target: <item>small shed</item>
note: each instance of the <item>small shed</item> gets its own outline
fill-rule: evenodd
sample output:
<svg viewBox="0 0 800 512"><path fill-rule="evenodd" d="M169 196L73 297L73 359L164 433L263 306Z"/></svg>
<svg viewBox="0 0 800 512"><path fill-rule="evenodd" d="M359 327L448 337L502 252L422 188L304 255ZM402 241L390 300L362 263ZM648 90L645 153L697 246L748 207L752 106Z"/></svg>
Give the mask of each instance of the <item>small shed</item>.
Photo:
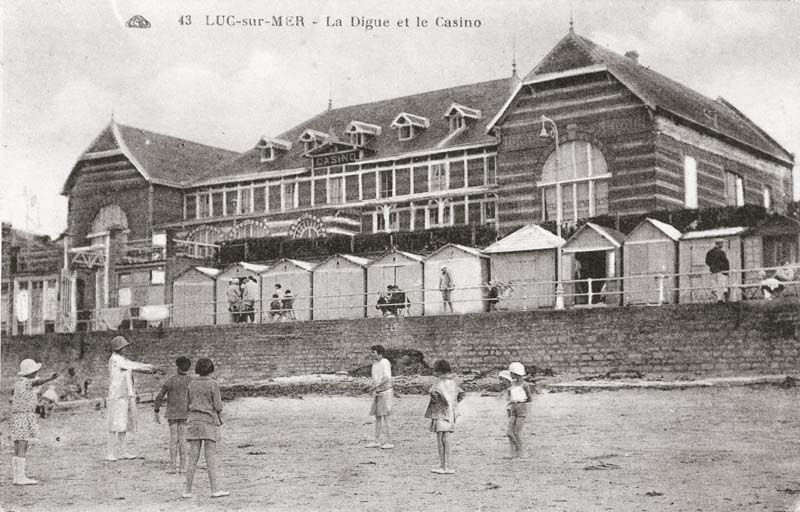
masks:
<svg viewBox="0 0 800 512"><path fill-rule="evenodd" d="M254 277L258 285L259 293L254 306L255 322L262 322L262 303L260 295L261 286L260 283L260 274L269 269L266 265L255 264L244 262L239 262L228 267L221 272L217 278L218 285L216 290L217 302L217 325L223 325L233 323L233 315L224 313L229 311L229 305L227 299L227 291L230 279L240 279L246 277Z"/></svg>
<svg viewBox="0 0 800 512"><path fill-rule="evenodd" d="M216 321L216 277L222 272L218 269L203 267L190 267L180 274L173 280L172 287L173 313L173 326L180 327L204 325L214 325ZM227 318L227 310L223 309L225 315Z"/></svg>
<svg viewBox="0 0 800 512"><path fill-rule="evenodd" d="M570 297L575 305L595 305L599 304L616 305L621 304L621 284L619 279L622 269L622 244L625 237L618 231L587 222L567 241L561 252L571 257L573 275L572 279L565 288L565 302L570 303Z"/></svg>
<svg viewBox="0 0 800 512"><path fill-rule="evenodd" d="M369 263L368 259L345 254L338 254L330 257L315 267L312 274L313 298L313 316L314 320L325 319L364 318L366 307L366 268Z"/></svg>
<svg viewBox="0 0 800 512"><path fill-rule="evenodd" d="M746 232L742 239L743 251L744 285L754 285L758 290L761 279L760 270L765 268L764 272L767 277L774 277L777 268L781 267L796 268L800 262L800 222L791 218L780 215L775 215L765 219ZM793 270L796 280L798 277L798 270ZM756 292L754 295L759 298L764 297Z"/></svg>
<svg viewBox="0 0 800 512"><path fill-rule="evenodd" d="M424 295L423 290L424 285L423 276L423 256L396 250L392 250L379 258L371 262L367 268L367 286L368 298L367 317L381 317L383 312L375 308L380 292L387 292L387 285L395 285L403 292L410 303L409 307L398 312L398 314L420 316L423 312Z"/></svg>
<svg viewBox="0 0 800 512"><path fill-rule="evenodd" d="M729 281L730 291L729 300L734 301L741 299L741 290L739 286L742 282L742 236L748 228L742 227L728 227L709 230L689 232L682 234L679 248L680 256L679 270L680 274L680 303L713 302L711 274L706 262L706 255L715 246L715 242L719 240L723 242L723 250L726 254L730 266Z"/></svg>
<svg viewBox="0 0 800 512"><path fill-rule="evenodd" d="M269 319L268 312L269 304L273 299L272 295L277 294L282 300L288 289L295 298L293 308L295 320L312 320L312 298L313 294L312 281L312 272L314 264L302 261L284 258L275 263L266 271L261 274L261 291L264 307L264 321Z"/></svg>
<svg viewBox="0 0 800 512"><path fill-rule="evenodd" d="M565 240L536 225L527 225L517 230L483 250L490 258L490 273L493 280L501 285L501 290L509 290L502 295L498 309L523 310L554 306L555 299L556 261L559 252L558 248L565 244Z"/></svg>
<svg viewBox="0 0 800 512"><path fill-rule="evenodd" d="M490 275L489 257L483 254L480 250L455 244L447 244L428 256L424 261L425 304L424 311L425 315L436 315L445 313L444 295L440 289L440 282L442 271L445 267L452 280L452 290L450 294L452 313L463 313L484 312L486 308L484 285L489 281Z"/></svg>
<svg viewBox="0 0 800 512"><path fill-rule="evenodd" d="M656 304L677 302L678 245L681 237L681 232L669 224L647 217L631 231L625 238L623 246L625 304Z"/></svg>

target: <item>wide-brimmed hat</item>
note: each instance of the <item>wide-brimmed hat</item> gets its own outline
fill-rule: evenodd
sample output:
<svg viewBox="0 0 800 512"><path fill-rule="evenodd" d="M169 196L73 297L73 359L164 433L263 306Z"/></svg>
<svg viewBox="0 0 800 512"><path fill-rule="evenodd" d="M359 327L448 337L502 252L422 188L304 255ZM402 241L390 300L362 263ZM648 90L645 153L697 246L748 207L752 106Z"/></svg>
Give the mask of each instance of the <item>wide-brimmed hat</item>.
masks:
<svg viewBox="0 0 800 512"><path fill-rule="evenodd" d="M130 344L123 336L117 336L111 340L110 345L112 350L116 351Z"/></svg>
<svg viewBox="0 0 800 512"><path fill-rule="evenodd" d="M509 367L509 372L514 375L523 376L527 373L525 373L525 368L522 363L516 362L512 362Z"/></svg>
<svg viewBox="0 0 800 512"><path fill-rule="evenodd" d="M509 370L502 370L501 372L500 370L498 377L502 379L504 379L508 381L512 381L513 380L511 374Z"/></svg>
<svg viewBox="0 0 800 512"><path fill-rule="evenodd" d="M20 364L20 370L18 373L19 376L26 376L34 373L38 371L41 367L41 363L37 363L32 359L24 359Z"/></svg>

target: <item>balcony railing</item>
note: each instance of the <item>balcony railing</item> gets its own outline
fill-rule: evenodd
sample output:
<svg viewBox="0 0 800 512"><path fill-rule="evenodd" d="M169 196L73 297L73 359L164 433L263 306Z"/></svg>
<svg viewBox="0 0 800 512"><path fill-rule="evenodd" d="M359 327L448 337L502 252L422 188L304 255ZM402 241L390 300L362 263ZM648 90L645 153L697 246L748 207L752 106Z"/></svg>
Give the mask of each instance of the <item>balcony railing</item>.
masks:
<svg viewBox="0 0 800 512"><path fill-rule="evenodd" d="M166 247L153 245L151 239L143 239L141 240L130 240L120 248L118 262L122 264L132 264L153 262L158 261L162 261L166 259Z"/></svg>

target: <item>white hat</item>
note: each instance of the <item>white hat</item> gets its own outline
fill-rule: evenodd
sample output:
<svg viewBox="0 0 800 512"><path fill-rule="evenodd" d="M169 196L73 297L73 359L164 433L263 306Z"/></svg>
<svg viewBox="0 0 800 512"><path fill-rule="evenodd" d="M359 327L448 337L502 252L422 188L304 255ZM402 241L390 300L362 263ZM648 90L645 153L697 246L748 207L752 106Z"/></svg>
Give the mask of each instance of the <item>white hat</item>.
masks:
<svg viewBox="0 0 800 512"><path fill-rule="evenodd" d="M116 336L111 340L110 344L112 351L117 351L126 346L130 344L123 336Z"/></svg>
<svg viewBox="0 0 800 512"><path fill-rule="evenodd" d="M42 365L40 363L36 363L33 359L24 359L20 364L20 370L18 373L19 376L26 376L32 374L36 372L40 369Z"/></svg>
<svg viewBox="0 0 800 512"><path fill-rule="evenodd" d="M501 372L500 370L498 377L506 380L511 381L513 380L511 374L508 370L502 370Z"/></svg>
<svg viewBox="0 0 800 512"><path fill-rule="evenodd" d="M517 362L512 362L509 367L509 372L512 374L520 376L524 376L526 374L525 372L525 368L521 363Z"/></svg>

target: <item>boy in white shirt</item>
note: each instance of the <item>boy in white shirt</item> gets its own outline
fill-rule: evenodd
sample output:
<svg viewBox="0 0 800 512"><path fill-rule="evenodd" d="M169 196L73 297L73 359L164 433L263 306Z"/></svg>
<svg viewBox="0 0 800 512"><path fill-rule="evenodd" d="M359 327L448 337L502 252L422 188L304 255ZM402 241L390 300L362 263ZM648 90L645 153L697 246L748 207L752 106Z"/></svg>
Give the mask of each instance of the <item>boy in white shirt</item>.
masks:
<svg viewBox="0 0 800 512"><path fill-rule="evenodd" d="M374 397L370 412L376 418L375 425L374 441L365 445L369 447L379 447L383 449L391 449L395 447L392 443L388 419L393 405L393 394L391 368L391 363L384 357L385 351L383 345L375 345L370 348L375 362L372 366L371 375L374 383L365 390ZM385 433L386 443L380 444L380 436L382 429Z"/></svg>

